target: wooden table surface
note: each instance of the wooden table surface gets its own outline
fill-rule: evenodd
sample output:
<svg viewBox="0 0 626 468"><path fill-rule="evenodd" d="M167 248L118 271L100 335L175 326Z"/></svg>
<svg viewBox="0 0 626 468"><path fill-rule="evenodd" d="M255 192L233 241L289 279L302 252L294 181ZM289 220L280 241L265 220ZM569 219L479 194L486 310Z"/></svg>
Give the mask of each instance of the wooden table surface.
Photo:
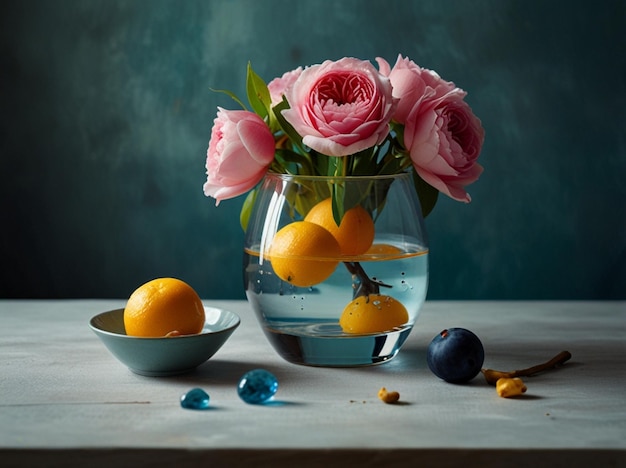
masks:
<svg viewBox="0 0 626 468"><path fill-rule="evenodd" d="M293 365L281 359L268 344L246 301L204 301L206 305L228 309L240 315L242 324L213 358L189 374L164 378L137 376L116 360L88 327L88 320L99 312L124 307L124 300L0 300L0 466L168 466L175 462L187 466L301 466L342 465L389 466L409 461L412 466L570 466L626 466L626 302L426 302L410 337L396 358L386 364L364 368L327 369ZM529 390L521 398L503 399L479 376L466 385L450 385L436 378L426 366L425 350L432 337L443 329L455 326L471 329L482 339L486 352L485 367L511 370L543 362L564 349L574 356L562 368L524 379ZM239 399L235 386L245 371L262 367L277 375L281 387L273 400L267 405L248 405ZM204 411L182 410L179 397L193 387L201 387L211 395L211 409ZM376 397L382 385L401 394L400 404L386 405Z"/></svg>

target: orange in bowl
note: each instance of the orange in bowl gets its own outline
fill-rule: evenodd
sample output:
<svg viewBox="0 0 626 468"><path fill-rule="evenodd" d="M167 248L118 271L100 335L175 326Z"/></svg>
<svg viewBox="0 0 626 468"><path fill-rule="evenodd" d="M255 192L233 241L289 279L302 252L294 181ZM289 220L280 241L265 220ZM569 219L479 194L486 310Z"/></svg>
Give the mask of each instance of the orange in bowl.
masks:
<svg viewBox="0 0 626 468"><path fill-rule="evenodd" d="M90 327L114 357L127 366L132 372L146 376L161 377L181 374L190 372L211 358L224 344L239 325L241 320L234 312L213 307L205 307L206 322L201 333L197 334L171 337L143 337L131 336L126 333L124 323L124 309L117 309L100 313L92 318L89 323Z"/></svg>
<svg viewBox="0 0 626 468"><path fill-rule="evenodd" d="M205 322L205 311L202 301L194 289L184 281L174 278L157 278L142 285L131 294L124 310L124 324L127 335L139 337L157 337L199 334L202 330Z"/></svg>

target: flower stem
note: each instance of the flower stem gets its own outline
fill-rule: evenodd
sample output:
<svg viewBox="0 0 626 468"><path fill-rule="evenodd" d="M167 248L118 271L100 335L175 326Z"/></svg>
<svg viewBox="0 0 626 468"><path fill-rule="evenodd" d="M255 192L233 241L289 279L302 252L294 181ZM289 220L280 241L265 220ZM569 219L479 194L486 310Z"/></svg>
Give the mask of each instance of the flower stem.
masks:
<svg viewBox="0 0 626 468"><path fill-rule="evenodd" d="M366 297L371 294L380 294L380 287L384 287L391 288L392 286L370 278L369 277L359 262L344 262L344 264L353 277L353 299L362 296Z"/></svg>
<svg viewBox="0 0 626 468"><path fill-rule="evenodd" d="M563 351L558 354L548 361L528 368L507 372L482 368L481 370L488 384L495 385L498 379L503 378L510 378L526 376L530 376L546 370L561 366L572 357L571 353L568 351Z"/></svg>

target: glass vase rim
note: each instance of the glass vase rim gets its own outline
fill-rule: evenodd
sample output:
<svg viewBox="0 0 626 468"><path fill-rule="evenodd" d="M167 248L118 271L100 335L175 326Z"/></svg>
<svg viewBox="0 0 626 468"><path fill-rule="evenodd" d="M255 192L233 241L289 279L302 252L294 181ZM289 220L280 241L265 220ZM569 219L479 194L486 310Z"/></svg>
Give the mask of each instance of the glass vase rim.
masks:
<svg viewBox="0 0 626 468"><path fill-rule="evenodd" d="M303 179L315 181L324 181L341 180L352 181L375 180L401 179L404 178L411 177L411 172L406 171L390 174L362 175L315 175L299 174L283 173L268 171L264 177L269 177L278 178L284 180L299 180Z"/></svg>

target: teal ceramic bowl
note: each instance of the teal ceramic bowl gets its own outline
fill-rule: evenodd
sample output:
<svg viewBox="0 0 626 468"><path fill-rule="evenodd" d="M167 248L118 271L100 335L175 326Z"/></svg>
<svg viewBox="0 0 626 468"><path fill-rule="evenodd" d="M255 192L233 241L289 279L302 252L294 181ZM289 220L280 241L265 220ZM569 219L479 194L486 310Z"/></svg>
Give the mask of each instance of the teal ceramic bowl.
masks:
<svg viewBox="0 0 626 468"><path fill-rule="evenodd" d="M222 346L240 324L240 318L235 313L222 309L210 307L205 307L206 322L200 334L160 338L133 337L126 334L123 319L124 308L101 313L95 316L90 320L89 325L113 356L135 373L147 376L168 376L186 373L191 371L212 357Z"/></svg>

